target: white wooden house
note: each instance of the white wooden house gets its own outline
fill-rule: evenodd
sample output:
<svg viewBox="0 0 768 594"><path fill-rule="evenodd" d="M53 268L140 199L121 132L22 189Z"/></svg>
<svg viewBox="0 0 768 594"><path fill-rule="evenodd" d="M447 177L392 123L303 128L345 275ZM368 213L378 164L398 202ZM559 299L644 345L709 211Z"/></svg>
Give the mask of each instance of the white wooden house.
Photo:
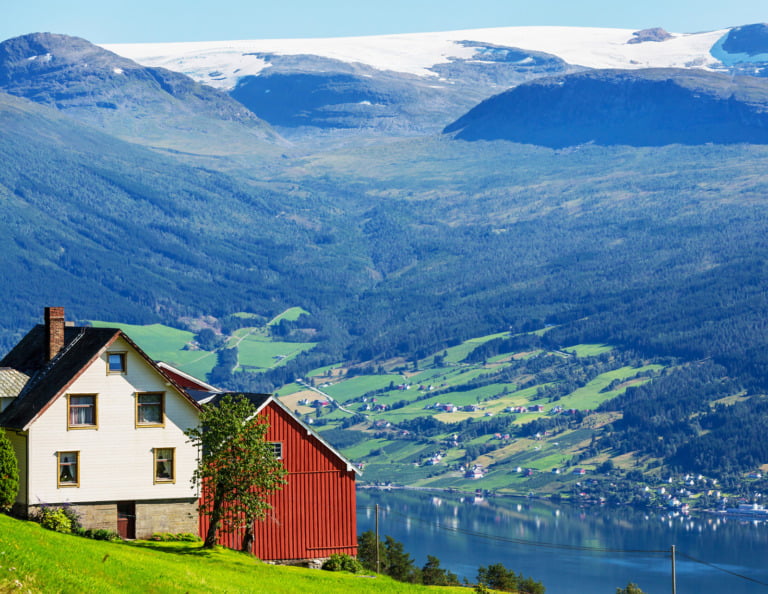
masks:
<svg viewBox="0 0 768 594"><path fill-rule="evenodd" d="M0 362L0 422L14 447L20 467L20 488L15 507L18 513L29 514L42 505L70 505L78 511L86 527L116 530L125 538L146 538L154 532L198 532L197 494L190 481L197 462L197 452L187 444L184 430L197 425L199 404L119 329L66 326L63 308L45 308L46 324L34 327Z"/></svg>

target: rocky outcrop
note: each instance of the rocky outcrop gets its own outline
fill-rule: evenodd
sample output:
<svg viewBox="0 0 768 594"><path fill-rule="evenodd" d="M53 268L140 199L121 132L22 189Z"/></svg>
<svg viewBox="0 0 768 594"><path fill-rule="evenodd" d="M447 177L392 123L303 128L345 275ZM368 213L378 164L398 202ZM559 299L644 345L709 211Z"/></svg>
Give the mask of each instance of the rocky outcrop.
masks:
<svg viewBox="0 0 768 594"><path fill-rule="evenodd" d="M662 42L672 38L672 35L662 28L658 27L654 27L633 32L633 37L626 42L629 44L636 44L646 42Z"/></svg>

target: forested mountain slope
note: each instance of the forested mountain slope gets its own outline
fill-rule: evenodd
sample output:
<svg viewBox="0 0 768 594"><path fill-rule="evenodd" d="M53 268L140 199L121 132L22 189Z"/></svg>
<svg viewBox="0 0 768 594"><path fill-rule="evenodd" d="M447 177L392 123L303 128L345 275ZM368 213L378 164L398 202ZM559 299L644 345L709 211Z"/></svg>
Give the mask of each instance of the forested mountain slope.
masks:
<svg viewBox="0 0 768 594"><path fill-rule="evenodd" d="M0 161L0 201L3 207L3 263L0 285L7 287L2 316L2 343L6 349L39 315L41 303L63 302L75 316L114 317L127 321L173 320L184 314L227 312L231 307L270 310L283 299L291 303L300 298L318 309L329 304L323 293L342 300L370 285L362 263L331 248L313 261L312 256L326 240L307 224L297 224L294 219L324 215L329 224L345 227L330 210L337 206L318 189L312 195L296 193L288 201L284 188L256 184L212 170L195 167L83 126L62 113L0 92ZM298 267L303 271L300 279L290 280ZM313 286L311 294L298 287Z"/></svg>
<svg viewBox="0 0 768 594"><path fill-rule="evenodd" d="M279 140L277 134L266 124L226 94L195 82L183 75L160 68L144 67L79 38L48 33L36 33L0 42L0 90L55 108L78 120L126 140L182 151L232 154L266 142Z"/></svg>
<svg viewBox="0 0 768 594"><path fill-rule="evenodd" d="M464 140L506 140L559 148L592 142L603 145L660 146L674 144L737 143L768 144L768 79L732 76L701 71L653 69L632 71L602 70L541 79L521 85L485 101L445 128L445 132Z"/></svg>

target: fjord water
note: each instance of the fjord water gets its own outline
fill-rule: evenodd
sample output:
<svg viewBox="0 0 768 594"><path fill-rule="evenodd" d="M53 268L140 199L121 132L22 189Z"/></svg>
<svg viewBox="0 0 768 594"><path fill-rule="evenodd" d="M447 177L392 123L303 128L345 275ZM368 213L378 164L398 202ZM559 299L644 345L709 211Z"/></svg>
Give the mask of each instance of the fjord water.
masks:
<svg viewBox="0 0 768 594"><path fill-rule="evenodd" d="M423 566L428 554L439 557L442 566L471 581L475 580L478 566L498 563L543 583L548 594L611 594L633 581L647 594L671 592L670 546L676 546L677 592L681 594L748 594L768 591L768 587L733 575L739 574L768 585L768 524L707 514L686 516L656 510L644 511L626 507L591 506L581 507L533 499L489 498L397 490L387 491L360 490L358 494L358 533L374 529L375 519L374 505L379 504L379 532L403 542L418 566ZM692 560L687 557L717 565L719 569Z"/></svg>

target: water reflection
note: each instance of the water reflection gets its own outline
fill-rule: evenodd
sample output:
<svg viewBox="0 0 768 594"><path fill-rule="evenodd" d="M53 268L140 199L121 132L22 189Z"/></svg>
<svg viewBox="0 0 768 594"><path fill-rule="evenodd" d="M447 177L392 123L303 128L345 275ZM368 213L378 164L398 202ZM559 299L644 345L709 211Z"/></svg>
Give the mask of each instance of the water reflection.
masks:
<svg viewBox="0 0 768 594"><path fill-rule="evenodd" d="M510 568L543 581L549 594L616 592L615 588L634 581L647 593L670 591L670 546L677 546L678 591L705 594L768 592L768 587L749 582L688 559L683 555L716 564L724 569L768 583L768 524L744 519L708 515L688 516L676 513L639 511L630 508L578 507L531 499L457 497L405 491L359 491L359 532L374 528L374 504L380 504L380 533L401 540L420 566L428 553L439 557L443 565L460 576L474 580L478 566L501 562Z"/></svg>

